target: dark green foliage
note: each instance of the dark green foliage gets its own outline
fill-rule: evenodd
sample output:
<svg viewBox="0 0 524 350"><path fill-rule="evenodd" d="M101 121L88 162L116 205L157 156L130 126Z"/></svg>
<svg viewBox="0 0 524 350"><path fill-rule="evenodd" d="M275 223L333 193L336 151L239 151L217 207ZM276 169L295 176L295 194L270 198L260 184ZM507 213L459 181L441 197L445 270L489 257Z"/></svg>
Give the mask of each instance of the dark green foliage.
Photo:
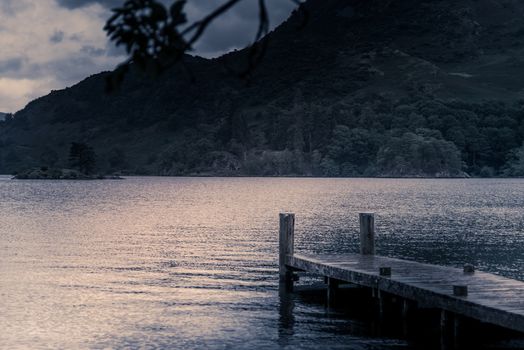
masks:
<svg viewBox="0 0 524 350"><path fill-rule="evenodd" d="M504 168L504 175L509 176L524 177L524 142L522 146L511 151L508 158L509 158Z"/></svg>
<svg viewBox="0 0 524 350"><path fill-rule="evenodd" d="M483 166L485 167L482 167L479 173L480 178L481 177L488 178L495 176L495 170L491 167L487 166Z"/></svg>
<svg viewBox="0 0 524 350"><path fill-rule="evenodd" d="M107 156L108 165L110 170L114 172L116 171L116 172L125 170L129 168L129 164L128 164L126 155L123 149L119 147L113 147L109 152Z"/></svg>
<svg viewBox="0 0 524 350"><path fill-rule="evenodd" d="M406 133L399 137L391 137L379 150L377 156L377 164L380 174L391 176L425 176L428 174L447 177L452 176L461 176L463 165L461 159L460 153L455 145L451 142L425 135L419 135L411 133Z"/></svg>
<svg viewBox="0 0 524 350"><path fill-rule="evenodd" d="M84 174L88 175L93 173L96 167L96 156L93 148L83 143L79 143L73 142L70 147L69 156L69 164L71 168L79 171Z"/></svg>
<svg viewBox="0 0 524 350"><path fill-rule="evenodd" d="M39 157L40 161L41 160L43 168L44 167L53 167L57 164L59 160L59 156L57 152L53 149L49 147L45 147Z"/></svg>
<svg viewBox="0 0 524 350"><path fill-rule="evenodd" d="M342 176L356 176L363 175L368 167L374 164L378 148L378 143L382 137L377 133L372 130L368 130L361 128L357 128L351 129L344 125L337 125L334 129L331 141L327 148L327 156L328 158L324 164L330 174L336 174L337 172L334 168L334 164L339 164L339 169L338 174ZM329 159L334 161L330 163Z"/></svg>

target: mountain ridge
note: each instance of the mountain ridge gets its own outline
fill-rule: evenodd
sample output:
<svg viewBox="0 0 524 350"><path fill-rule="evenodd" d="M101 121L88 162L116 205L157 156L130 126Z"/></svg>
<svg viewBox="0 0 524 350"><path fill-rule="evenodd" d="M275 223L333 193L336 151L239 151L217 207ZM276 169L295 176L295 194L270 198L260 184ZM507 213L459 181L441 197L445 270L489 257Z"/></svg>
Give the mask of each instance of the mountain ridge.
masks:
<svg viewBox="0 0 524 350"><path fill-rule="evenodd" d="M67 163L67 147L72 141L92 144L99 157L99 167L106 171L122 171L135 174L176 175L199 174L260 175L379 176L460 176L464 173L490 175L507 174L517 148L521 146L524 133L522 106L524 91L520 78L524 73L524 5L515 0L497 1L405 1L309 0L306 5L309 16L306 24L298 11L263 40L270 40L265 57L252 73L247 83L235 77L247 64L247 50L240 50L212 60L187 56L185 67L178 66L155 81L133 74L127 77L120 91L112 96L103 95L106 73L97 74L70 88L53 92L30 103L15 115L15 120L0 127L0 171L13 172L25 167Z"/></svg>

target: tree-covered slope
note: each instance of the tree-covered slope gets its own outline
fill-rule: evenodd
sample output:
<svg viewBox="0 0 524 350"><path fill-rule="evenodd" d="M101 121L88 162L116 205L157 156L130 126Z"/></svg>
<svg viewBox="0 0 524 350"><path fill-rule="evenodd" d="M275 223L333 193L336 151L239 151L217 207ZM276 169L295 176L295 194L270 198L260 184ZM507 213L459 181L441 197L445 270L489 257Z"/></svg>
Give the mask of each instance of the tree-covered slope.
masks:
<svg viewBox="0 0 524 350"><path fill-rule="evenodd" d="M247 63L247 51L237 51L213 60L187 57L183 66L177 67L154 81L131 73L118 93L104 95L105 73L93 76L76 85L33 101L12 120L0 124L0 172L11 172L32 166L65 166L71 142L85 142L96 150L99 170L146 174L178 175L183 174L374 176L458 176L464 172L474 175L524 175L524 97L524 3L517 0L364 0L309 0L307 23L298 12L268 36L269 44L264 60L258 65L247 82L237 78L235 72L243 71Z"/></svg>

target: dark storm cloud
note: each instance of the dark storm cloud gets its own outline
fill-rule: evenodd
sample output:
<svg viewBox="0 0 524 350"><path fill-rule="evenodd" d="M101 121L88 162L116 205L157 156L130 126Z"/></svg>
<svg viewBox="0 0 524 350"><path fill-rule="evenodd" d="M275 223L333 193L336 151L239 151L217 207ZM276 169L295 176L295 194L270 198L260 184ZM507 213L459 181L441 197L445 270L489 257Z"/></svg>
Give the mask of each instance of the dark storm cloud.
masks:
<svg viewBox="0 0 524 350"><path fill-rule="evenodd" d="M77 82L97 72L93 72L92 67L97 65L94 61L98 56L94 55L87 55L81 51L78 55L43 63L32 63L22 58L19 58L0 62L0 73L4 77L22 79L30 77L34 79L45 78L51 76L65 86L73 82Z"/></svg>
<svg viewBox="0 0 524 350"><path fill-rule="evenodd" d="M116 46L111 42L108 41L106 44L106 48L105 46L107 56L112 57L122 57L126 55L126 51L124 46Z"/></svg>
<svg viewBox="0 0 524 350"><path fill-rule="evenodd" d="M103 56L106 54L106 50L102 48L98 48L90 45L86 45L82 47L80 51L82 53L84 53L92 57L98 57Z"/></svg>
<svg viewBox="0 0 524 350"><path fill-rule="evenodd" d="M27 9L27 8L31 6L29 4L21 3L20 1L16 0L0 0L0 14L2 13L11 16L16 16L18 13L23 11Z"/></svg>
<svg viewBox="0 0 524 350"><path fill-rule="evenodd" d="M17 58L11 58L3 60L0 61L0 74L16 72L20 71L22 67L24 62L24 58L20 57L15 57Z"/></svg>
<svg viewBox="0 0 524 350"><path fill-rule="evenodd" d="M64 32L59 30L55 30L55 31L51 37L49 38L50 42L56 44L62 42L64 38L65 34Z"/></svg>
<svg viewBox="0 0 524 350"><path fill-rule="evenodd" d="M79 8L90 5L96 3L108 8L114 8L119 6L123 4L124 0L56 0L59 5L66 8L70 9L74 9Z"/></svg>
<svg viewBox="0 0 524 350"><path fill-rule="evenodd" d="M66 8L71 9L75 9L87 6L94 4L99 4L102 6L110 9L120 7L126 0L56 0L59 5ZM170 4L174 2L174 0L158 0L165 4Z"/></svg>
<svg viewBox="0 0 524 350"><path fill-rule="evenodd" d="M81 42L83 40L82 35L78 33L75 33L71 35L67 38L70 40L76 42Z"/></svg>
<svg viewBox="0 0 524 350"><path fill-rule="evenodd" d="M72 56L65 58L43 63L35 63L29 62L27 58L19 57L0 61L0 73L3 78L23 79L39 79L51 76L66 85L71 82L79 81L92 74L92 67L96 65L93 59L97 57L95 48L92 48L91 55L87 54L83 49L76 56ZM85 49L89 51L91 49Z"/></svg>
<svg viewBox="0 0 524 350"><path fill-rule="evenodd" d="M97 65L96 64L91 57L83 55L82 56L72 57L71 58L53 61L39 67L43 71L48 72L52 72L55 76L57 80L62 81L66 85L70 82L78 82L98 72L93 72L92 67Z"/></svg>

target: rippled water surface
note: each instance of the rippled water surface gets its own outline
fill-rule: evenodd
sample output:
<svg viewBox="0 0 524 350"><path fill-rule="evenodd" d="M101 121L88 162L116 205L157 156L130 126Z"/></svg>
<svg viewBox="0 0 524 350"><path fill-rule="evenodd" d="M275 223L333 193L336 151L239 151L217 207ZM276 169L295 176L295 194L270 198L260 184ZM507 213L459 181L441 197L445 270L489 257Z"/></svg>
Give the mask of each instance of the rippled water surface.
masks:
<svg viewBox="0 0 524 350"><path fill-rule="evenodd" d="M294 300L292 317L283 313L283 303L278 293L277 258L278 212L296 212L296 251L344 253L357 251L358 211L375 211L379 254L407 258L439 264L460 265L469 261L482 269L524 281L524 180L405 180L383 179L131 178L121 181L13 181L0 176L0 348L64 349L135 348L153 349L172 348L311 348L396 349L408 347L402 340L366 336L366 327L336 314L327 314L321 304Z"/></svg>

